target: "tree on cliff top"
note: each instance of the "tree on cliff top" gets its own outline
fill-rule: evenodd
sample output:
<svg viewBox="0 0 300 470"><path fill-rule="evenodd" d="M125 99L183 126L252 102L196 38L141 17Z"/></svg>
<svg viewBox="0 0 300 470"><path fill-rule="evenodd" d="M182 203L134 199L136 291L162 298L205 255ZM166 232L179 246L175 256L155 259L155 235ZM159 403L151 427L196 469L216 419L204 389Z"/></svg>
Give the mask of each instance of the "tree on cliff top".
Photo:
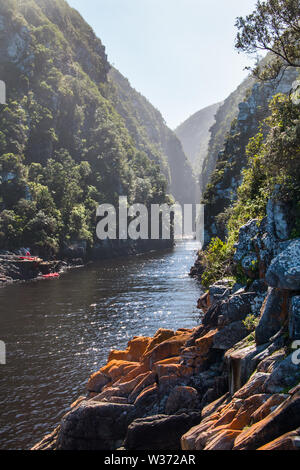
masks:
<svg viewBox="0 0 300 470"><path fill-rule="evenodd" d="M261 50L270 52L272 55L272 60L265 63L264 61L252 69L250 68L255 76L264 80L277 78L281 71L289 67L299 67L300 63L300 5L299 0L269 0L265 1L258 1L256 5L256 10L251 14L245 17L238 17L236 23L238 30L235 46L237 50L251 54L256 53Z"/></svg>

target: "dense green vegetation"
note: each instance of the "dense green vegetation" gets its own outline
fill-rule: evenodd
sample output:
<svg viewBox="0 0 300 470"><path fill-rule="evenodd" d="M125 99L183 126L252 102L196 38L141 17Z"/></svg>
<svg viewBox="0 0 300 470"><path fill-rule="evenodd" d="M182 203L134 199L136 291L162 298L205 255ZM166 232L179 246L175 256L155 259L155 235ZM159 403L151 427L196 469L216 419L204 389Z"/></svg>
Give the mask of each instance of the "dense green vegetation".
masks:
<svg viewBox="0 0 300 470"><path fill-rule="evenodd" d="M202 192L209 182L216 165L219 153L224 147L224 143L230 131L233 122L237 117L239 110L238 106L245 98L249 90L253 87L255 80L253 77L247 77L237 88L234 92L229 95L229 96L219 108L215 117L215 122L210 131L210 138L206 155L203 161L201 180L201 184Z"/></svg>
<svg viewBox="0 0 300 470"><path fill-rule="evenodd" d="M77 12L69 7L64 0L24 0L20 2L9 0L0 4L0 13L4 19L0 33L2 44L0 55L0 77L7 83L8 95L7 104L0 109L0 249L10 249L22 246L29 246L49 256L73 241L85 240L91 247L94 242L96 222L96 206L100 203L117 204L119 195L127 195L130 202L139 202L147 204L168 202L167 181L159 169L164 163L158 149L147 142L139 147L132 137L136 131L129 129L128 121L118 111L107 75L110 68L103 45Z"/></svg>
<svg viewBox="0 0 300 470"><path fill-rule="evenodd" d="M278 83L289 73L289 95L278 93L269 103L269 109L263 118L256 114L253 128L257 128L256 135L249 133L249 122L245 127L232 125L230 134L225 144L224 159L220 158L216 169L204 195L207 204L215 204L214 198L221 181L224 200L226 188L232 189L233 180L239 181L235 194L228 198L229 204L225 205L223 201L218 201L219 206L211 219L222 227L226 235L224 242L217 237L213 238L205 251L198 254L203 273L202 282L207 286L224 276L234 276L236 280L245 283L249 280L242 278L242 270L235 268L232 261L240 227L252 219L262 220L267 214L267 204L270 199L284 203L289 209L289 219L292 237L300 237L300 112L299 93L293 83L299 72L299 40L300 36L299 23L300 12L298 0L268 0L257 2L255 11L245 18L238 18L236 25L238 29L236 44L237 50L255 54L262 49L270 53L253 70L254 76L263 78L262 85L255 91L267 89L274 83L276 88L276 82L269 79L281 77ZM257 95L255 108L266 101ZM240 144L246 137L248 144L244 153ZM258 266L253 266L254 275ZM247 112L250 104L245 104ZM234 133L235 129L239 129L239 133ZM243 119L252 115L248 113ZM223 183L228 178L227 184Z"/></svg>
<svg viewBox="0 0 300 470"><path fill-rule="evenodd" d="M237 201L223 215L227 222L227 237L225 243L217 238L213 239L207 249L200 254L204 269L202 280L203 284L207 286L224 276L235 276L238 281L240 277L240 273L233 269L232 259L234 252L234 246L238 239L239 228L251 219L262 219L266 214L267 201L272 197L289 204L291 221L293 227L292 236L299 237L300 233L299 217L300 211L300 105L294 103L292 99L284 95L277 95L270 103L271 114L262 124L262 129L267 127L266 138L263 130L250 140L247 147L248 165L243 172L243 181L237 192Z"/></svg>

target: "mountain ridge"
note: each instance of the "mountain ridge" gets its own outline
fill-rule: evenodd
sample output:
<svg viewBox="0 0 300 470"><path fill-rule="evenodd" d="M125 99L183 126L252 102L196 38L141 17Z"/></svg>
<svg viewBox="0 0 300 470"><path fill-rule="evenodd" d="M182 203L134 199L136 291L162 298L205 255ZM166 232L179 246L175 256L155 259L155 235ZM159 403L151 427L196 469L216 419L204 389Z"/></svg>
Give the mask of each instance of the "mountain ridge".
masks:
<svg viewBox="0 0 300 470"><path fill-rule="evenodd" d="M196 174L201 174L203 163L207 154L210 137L210 129L215 122L215 116L218 110L223 103L224 102L220 102L206 107L193 114L176 128L174 132L182 143L185 152Z"/></svg>
<svg viewBox="0 0 300 470"><path fill-rule="evenodd" d="M140 94L142 105L138 120L134 119L135 100L138 95L129 85L123 89L110 81L108 74L111 68L103 44L79 13L62 0L25 0L21 2L9 0L0 4L0 76L7 84L7 102L0 115L0 208L0 249L10 249L27 246L46 256L76 242L85 242L89 247L101 243L95 238L96 208L99 203L111 203L118 206L118 196L127 195L130 203L139 202L146 204L170 202L170 191L181 204L195 202L193 175L178 139L165 125L160 113ZM146 109L149 114L151 131L158 129L157 137L151 139L146 132ZM129 99L126 107L120 98L125 90ZM13 179L7 180L7 174L13 174Z"/></svg>

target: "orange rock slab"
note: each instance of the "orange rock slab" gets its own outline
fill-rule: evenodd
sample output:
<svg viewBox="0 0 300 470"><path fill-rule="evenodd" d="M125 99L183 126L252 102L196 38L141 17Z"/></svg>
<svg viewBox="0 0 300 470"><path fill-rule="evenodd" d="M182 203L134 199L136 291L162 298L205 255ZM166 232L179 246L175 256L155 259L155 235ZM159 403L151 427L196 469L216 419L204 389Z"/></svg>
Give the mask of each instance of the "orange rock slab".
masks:
<svg viewBox="0 0 300 470"><path fill-rule="evenodd" d="M149 344L152 340L150 337L136 337L129 341L127 349L123 351L112 350L109 355L108 362L115 360L124 360L132 362L139 362L142 356L148 348Z"/></svg>
<svg viewBox="0 0 300 470"><path fill-rule="evenodd" d="M274 451L275 450L279 451L296 450L300 450L300 428L296 429L298 430L288 433L287 433L271 442L263 446L256 450Z"/></svg>
<svg viewBox="0 0 300 470"><path fill-rule="evenodd" d="M213 438L209 440L204 448L204 450L232 450L236 437L241 433L241 431L229 429L225 429L217 433Z"/></svg>
<svg viewBox="0 0 300 470"><path fill-rule="evenodd" d="M145 349L144 356L145 356L151 352L157 345L175 336L175 332L172 330L164 329L162 328L157 331L155 335L151 338L146 350Z"/></svg>
<svg viewBox="0 0 300 470"><path fill-rule="evenodd" d="M182 348L190 337L192 333L181 333L183 334L176 335L167 340L164 341L154 347L154 349L145 354L142 359L143 363L144 364L151 369L155 363L159 362L165 359L173 357L178 357Z"/></svg>
<svg viewBox="0 0 300 470"><path fill-rule="evenodd" d="M126 361L122 360L112 360L107 363L107 365L100 369L100 372L106 376L110 377L110 378L113 382L115 381L126 374L127 374L136 368L139 364L135 362Z"/></svg>

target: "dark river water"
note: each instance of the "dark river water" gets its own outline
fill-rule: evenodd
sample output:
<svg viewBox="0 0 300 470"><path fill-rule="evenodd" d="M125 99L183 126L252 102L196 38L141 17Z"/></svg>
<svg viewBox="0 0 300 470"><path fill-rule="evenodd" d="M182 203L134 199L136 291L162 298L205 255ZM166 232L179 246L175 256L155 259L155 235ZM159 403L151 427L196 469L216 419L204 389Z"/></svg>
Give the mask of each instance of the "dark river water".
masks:
<svg viewBox="0 0 300 470"><path fill-rule="evenodd" d="M201 286L187 275L194 261L198 244L193 241L178 242L174 250L103 262L70 271L57 280L47 280L13 285L0 289L0 339L6 343L7 353L7 365L0 365L0 449L28 449L56 426L73 401L85 392L85 384L90 374L106 363L110 349L124 349L132 336L153 335L160 327L173 329L194 327L199 322L199 314L195 306L201 292Z"/></svg>

